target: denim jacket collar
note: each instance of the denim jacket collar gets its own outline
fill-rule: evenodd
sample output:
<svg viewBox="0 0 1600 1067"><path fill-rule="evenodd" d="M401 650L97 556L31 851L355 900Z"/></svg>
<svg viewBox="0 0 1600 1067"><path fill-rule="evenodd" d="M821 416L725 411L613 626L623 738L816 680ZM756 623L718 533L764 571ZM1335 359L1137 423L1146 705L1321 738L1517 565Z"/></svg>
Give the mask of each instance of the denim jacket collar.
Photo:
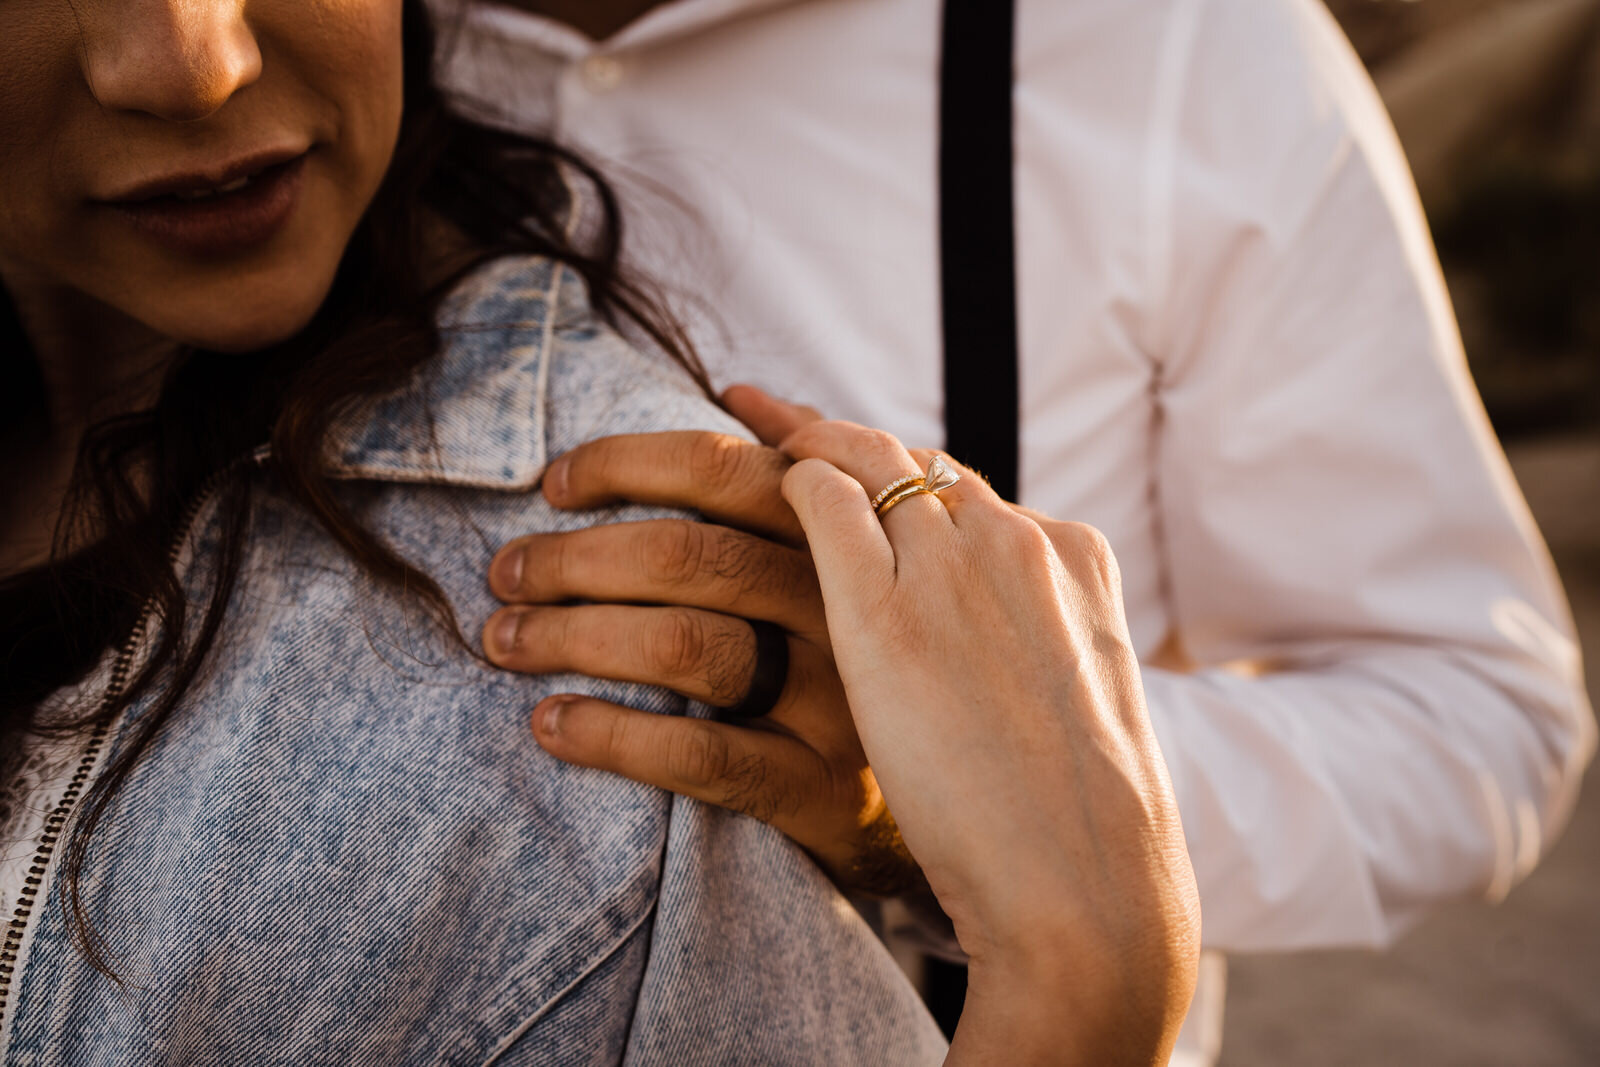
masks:
<svg viewBox="0 0 1600 1067"><path fill-rule="evenodd" d="M340 479L436 484L515 491L535 486L547 461L545 411L548 359L561 285L580 285L571 274L552 261L518 257L491 262L460 284L445 302L439 315L442 351L401 388L355 409L335 423L328 442L329 474Z"/></svg>

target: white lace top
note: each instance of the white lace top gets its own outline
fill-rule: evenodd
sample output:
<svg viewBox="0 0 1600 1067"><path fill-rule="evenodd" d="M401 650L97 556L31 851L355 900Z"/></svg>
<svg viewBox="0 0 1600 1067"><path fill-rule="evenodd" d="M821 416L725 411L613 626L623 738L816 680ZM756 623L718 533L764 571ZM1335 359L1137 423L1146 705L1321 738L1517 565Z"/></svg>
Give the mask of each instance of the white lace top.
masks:
<svg viewBox="0 0 1600 1067"><path fill-rule="evenodd" d="M45 822L51 810L60 800L82 756L84 736L35 739L20 768L10 781L0 785L0 902L8 915L19 898Z"/></svg>

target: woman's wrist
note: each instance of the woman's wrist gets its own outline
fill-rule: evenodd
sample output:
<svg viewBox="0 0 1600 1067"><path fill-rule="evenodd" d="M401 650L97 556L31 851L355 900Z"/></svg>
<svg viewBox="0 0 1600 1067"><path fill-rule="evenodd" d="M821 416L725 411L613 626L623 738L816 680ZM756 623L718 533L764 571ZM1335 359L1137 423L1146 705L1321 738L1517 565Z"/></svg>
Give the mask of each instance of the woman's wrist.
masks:
<svg viewBox="0 0 1600 1067"><path fill-rule="evenodd" d="M1030 1063L1105 1065L1165 1064L1192 991L1192 975L1183 951L1118 951L1106 945L1089 945L1079 933L1058 936L1042 930L1033 938L970 962L967 999L947 1064Z"/></svg>
<svg viewBox="0 0 1600 1067"><path fill-rule="evenodd" d="M1185 869L1177 860L1148 868L1116 866L1109 870L1082 868L1073 876L1047 870L1036 879L1014 869L1003 894L949 902L958 938L971 959L967 1003L962 1025L973 1048L1016 1048L1008 1063L1163 1064L1192 997L1199 955L1198 901ZM984 1062L964 1055L951 1062Z"/></svg>

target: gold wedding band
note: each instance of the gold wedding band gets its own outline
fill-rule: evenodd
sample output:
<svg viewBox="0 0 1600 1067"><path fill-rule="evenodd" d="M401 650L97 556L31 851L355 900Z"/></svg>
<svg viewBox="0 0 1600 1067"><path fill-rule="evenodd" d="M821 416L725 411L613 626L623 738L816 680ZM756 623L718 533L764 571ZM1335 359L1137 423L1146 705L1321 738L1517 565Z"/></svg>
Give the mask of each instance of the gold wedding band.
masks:
<svg viewBox="0 0 1600 1067"><path fill-rule="evenodd" d="M871 505L875 511L879 510L886 500L897 491L913 483L921 483L925 480L921 475L911 474L893 481L877 494L871 501Z"/></svg>
<svg viewBox="0 0 1600 1067"><path fill-rule="evenodd" d="M914 484L908 484L886 499L875 508L876 515L881 519L895 506L901 502L914 496L923 494L936 495L934 491L926 486L921 478L917 478Z"/></svg>
<svg viewBox="0 0 1600 1067"><path fill-rule="evenodd" d="M925 475L908 475L892 482L876 495L871 502L876 515L880 519L897 504L916 495L927 494L936 496L959 481L962 476L937 454L932 458Z"/></svg>

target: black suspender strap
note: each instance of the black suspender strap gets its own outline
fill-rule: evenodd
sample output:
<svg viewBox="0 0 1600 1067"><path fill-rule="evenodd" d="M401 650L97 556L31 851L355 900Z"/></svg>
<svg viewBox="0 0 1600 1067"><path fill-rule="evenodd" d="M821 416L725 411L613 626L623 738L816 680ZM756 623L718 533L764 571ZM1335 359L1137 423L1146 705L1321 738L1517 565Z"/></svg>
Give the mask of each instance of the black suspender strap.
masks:
<svg viewBox="0 0 1600 1067"><path fill-rule="evenodd" d="M1013 111L1015 0L945 0L940 91L939 180L946 448L953 457L981 471L1006 500L1018 499L1020 402L1013 176Z"/></svg>
<svg viewBox="0 0 1600 1067"><path fill-rule="evenodd" d="M1016 0L945 0L940 88L939 171L941 287L943 313L946 450L957 459L983 472L1005 500L1018 499L1020 388L1015 256L1013 102ZM923 993L931 1012L948 1038L954 1033L966 992L966 968L929 957L924 959Z"/></svg>

